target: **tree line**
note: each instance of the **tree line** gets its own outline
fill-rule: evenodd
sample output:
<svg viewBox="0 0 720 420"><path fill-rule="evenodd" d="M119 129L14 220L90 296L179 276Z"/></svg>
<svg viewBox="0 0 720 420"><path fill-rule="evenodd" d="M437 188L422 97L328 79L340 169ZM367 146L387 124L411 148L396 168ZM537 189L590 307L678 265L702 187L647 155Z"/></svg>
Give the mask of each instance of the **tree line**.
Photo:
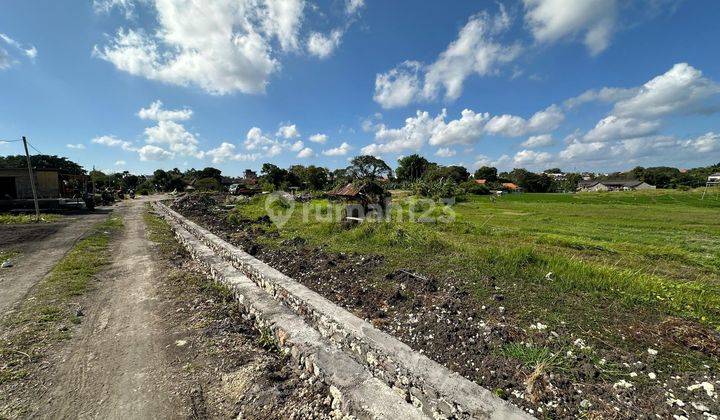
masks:
<svg viewBox="0 0 720 420"><path fill-rule="evenodd" d="M506 172L498 172L497 168L488 166L479 167L472 175L467 168L457 165L441 165L415 153L398 160L398 167L394 170L382 159L369 155L357 156L350 160L348 167L332 170L319 166L293 165L286 169L270 163L263 163L257 183L263 190L285 190L292 187L312 191L324 191L354 182L379 181L388 189L410 189L421 195L430 196L451 196L463 192L486 194L492 189L502 189L504 184L512 182L527 192L575 192L578 183L583 177L600 180L606 179L637 180L646 182L659 188L693 188L703 186L711 173L720 172L720 164L683 170L671 167L636 167L629 171L606 174L581 173L565 173L560 177L550 175L563 173L560 168L550 168L539 174L519 167ZM221 170L211 167L200 169L190 169L182 171L176 168L169 170L158 169L150 176L133 174L127 171L109 174L93 169L88 174L98 190L105 188L135 190L139 193L158 191L183 191L189 184L198 189L211 190L221 190L223 178ZM57 169L62 172L74 174L87 174L82 167L66 158L52 155L33 155L30 162L35 168ZM24 155L0 157L0 168L26 168L26 163ZM481 179L486 181L482 185L474 182Z"/></svg>

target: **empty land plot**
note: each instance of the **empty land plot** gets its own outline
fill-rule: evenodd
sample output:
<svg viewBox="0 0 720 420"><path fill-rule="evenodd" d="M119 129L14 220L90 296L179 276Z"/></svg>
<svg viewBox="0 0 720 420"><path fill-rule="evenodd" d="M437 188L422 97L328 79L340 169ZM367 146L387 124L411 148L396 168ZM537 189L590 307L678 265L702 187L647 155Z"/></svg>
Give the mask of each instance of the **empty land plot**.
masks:
<svg viewBox="0 0 720 420"><path fill-rule="evenodd" d="M176 208L289 275L462 374L525 407L558 416L588 412L608 415L619 410L631 417L639 414L682 415L718 412L717 396L692 385L707 383L717 388L720 351L720 201L713 198L700 201L700 191L640 192L569 194L523 194L504 196L494 201L485 196L471 197L450 208L434 208L409 196L394 201L402 210L403 220L367 222L349 228L328 216L340 207L318 199L306 204L306 218L299 202L280 229L268 221L265 202L260 198L228 210L212 205L217 198L190 199L176 204ZM454 216L451 222L419 223L407 220L410 212L423 217ZM293 207L273 205L269 209L274 213L289 212Z"/></svg>

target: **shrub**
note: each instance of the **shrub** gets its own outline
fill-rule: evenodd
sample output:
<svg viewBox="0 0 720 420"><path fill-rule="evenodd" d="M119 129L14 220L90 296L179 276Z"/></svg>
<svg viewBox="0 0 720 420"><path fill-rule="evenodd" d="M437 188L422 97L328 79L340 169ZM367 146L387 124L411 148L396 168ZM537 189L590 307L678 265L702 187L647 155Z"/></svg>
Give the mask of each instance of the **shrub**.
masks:
<svg viewBox="0 0 720 420"><path fill-rule="evenodd" d="M479 184L473 181L467 181L459 185L459 188L463 190L467 194L482 195L486 195L490 194L490 190L487 186L483 184Z"/></svg>
<svg viewBox="0 0 720 420"><path fill-rule="evenodd" d="M464 192L462 189L458 188L458 185L450 179L443 179L434 181L422 180L418 181L413 184L413 192L417 195L434 199L451 198L461 196Z"/></svg>
<svg viewBox="0 0 720 420"><path fill-rule="evenodd" d="M194 185L197 190L202 191L219 191L221 188L221 184L217 179L213 178L203 178L196 181Z"/></svg>

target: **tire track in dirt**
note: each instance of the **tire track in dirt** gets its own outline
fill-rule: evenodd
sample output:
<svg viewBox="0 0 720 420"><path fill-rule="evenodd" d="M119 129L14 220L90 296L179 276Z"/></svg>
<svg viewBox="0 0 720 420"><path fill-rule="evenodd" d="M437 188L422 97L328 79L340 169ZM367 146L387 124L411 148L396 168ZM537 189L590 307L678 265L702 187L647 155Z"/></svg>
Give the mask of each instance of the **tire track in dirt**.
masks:
<svg viewBox="0 0 720 420"><path fill-rule="evenodd" d="M135 200L121 205L118 211L124 222L124 229L112 247L113 257L111 267L100 275L103 286L87 311L89 315L72 344L63 351L61 365L35 417L48 418L156 418L181 417L182 402L175 387L174 377L179 376L167 359L165 338L162 332L161 318L156 310L157 302L156 277L161 274L154 260L142 217L144 200Z"/></svg>
<svg viewBox="0 0 720 420"><path fill-rule="evenodd" d="M15 250L21 252L20 256L12 259L15 266L0 270L0 314L7 314L28 292L39 281L57 264L77 242L85 236L95 224L108 216L106 212L100 212L73 216L69 216L60 223L0 226L0 249Z"/></svg>

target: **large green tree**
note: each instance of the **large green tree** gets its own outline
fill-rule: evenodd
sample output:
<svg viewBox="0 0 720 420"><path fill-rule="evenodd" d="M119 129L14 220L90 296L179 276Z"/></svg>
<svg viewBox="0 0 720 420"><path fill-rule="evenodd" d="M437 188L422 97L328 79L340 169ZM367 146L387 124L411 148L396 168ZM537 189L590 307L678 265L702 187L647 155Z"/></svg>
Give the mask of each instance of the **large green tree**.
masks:
<svg viewBox="0 0 720 420"><path fill-rule="evenodd" d="M80 165L64 157L60 157L55 155L31 155L30 157L31 165L36 169L56 169L64 173L73 174L85 174L86 172ZM25 155L12 155L4 157L0 156L0 168L27 168L27 163Z"/></svg>
<svg viewBox="0 0 720 420"><path fill-rule="evenodd" d="M497 175L498 173L496 167L483 166L475 171L474 176L475 179L484 179L489 182L493 182L497 181Z"/></svg>
<svg viewBox="0 0 720 420"><path fill-rule="evenodd" d="M328 175L329 171L323 167L318 167L313 165L309 165L306 169L303 176L303 181L306 187L310 189L315 191L319 191L325 189L328 183Z"/></svg>
<svg viewBox="0 0 720 420"><path fill-rule="evenodd" d="M383 160L371 155L362 155L354 157L351 161L351 165L347 168L349 173L351 173L355 179L370 180L374 180L379 177L384 176L392 176L392 170Z"/></svg>
<svg viewBox="0 0 720 420"><path fill-rule="evenodd" d="M517 168L505 175L513 182L524 189L527 192L547 192L551 191L553 183L551 178L545 174L537 174L529 171L523 168Z"/></svg>
<svg viewBox="0 0 720 420"><path fill-rule="evenodd" d="M261 173L263 181L272 186L278 188L285 182L288 176L288 171L270 163L264 163L261 169Z"/></svg>
<svg viewBox="0 0 720 420"><path fill-rule="evenodd" d="M421 178L428 170L432 165L427 159L417 154L412 154L398 160L398 167L396 171L396 176L399 181L415 181Z"/></svg>
<svg viewBox="0 0 720 420"><path fill-rule="evenodd" d="M457 165L445 166L439 166L435 165L426 173L425 178L431 181L436 181L441 179L445 180L449 180L457 184L468 180L470 175L468 171L465 167Z"/></svg>

